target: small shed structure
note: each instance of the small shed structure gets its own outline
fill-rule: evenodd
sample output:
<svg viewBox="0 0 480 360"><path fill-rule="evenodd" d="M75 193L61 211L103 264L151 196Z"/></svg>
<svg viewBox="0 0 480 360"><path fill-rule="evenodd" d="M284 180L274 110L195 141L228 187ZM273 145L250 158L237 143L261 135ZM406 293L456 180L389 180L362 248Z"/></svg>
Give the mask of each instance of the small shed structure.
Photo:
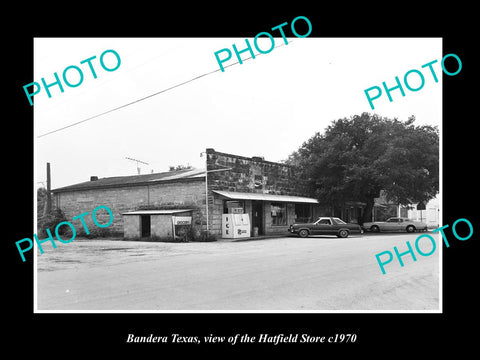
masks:
<svg viewBox="0 0 480 360"><path fill-rule="evenodd" d="M148 238L155 237L164 240L172 240L184 239L191 228L192 220L192 209L168 209L164 210L140 210L123 213L124 234L124 238L133 239Z"/></svg>

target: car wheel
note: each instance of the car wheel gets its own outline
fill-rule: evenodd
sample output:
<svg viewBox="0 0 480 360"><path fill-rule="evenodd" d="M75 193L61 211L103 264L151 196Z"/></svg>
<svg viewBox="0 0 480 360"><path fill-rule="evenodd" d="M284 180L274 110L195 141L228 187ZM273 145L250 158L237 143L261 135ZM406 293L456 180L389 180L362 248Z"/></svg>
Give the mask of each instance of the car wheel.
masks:
<svg viewBox="0 0 480 360"><path fill-rule="evenodd" d="M411 233L415 232L416 228L414 227L416 226L410 225L406 227L406 231L409 233Z"/></svg>
<svg viewBox="0 0 480 360"><path fill-rule="evenodd" d="M304 238L308 237L309 233L308 230L304 229L300 230L298 234L299 234L300 237Z"/></svg>
<svg viewBox="0 0 480 360"><path fill-rule="evenodd" d="M348 230L343 229L338 232L338 237L343 238L347 238L349 234Z"/></svg>
<svg viewBox="0 0 480 360"><path fill-rule="evenodd" d="M371 226L370 230L373 232L379 232L380 230L378 226L376 225L372 225L374 226Z"/></svg>

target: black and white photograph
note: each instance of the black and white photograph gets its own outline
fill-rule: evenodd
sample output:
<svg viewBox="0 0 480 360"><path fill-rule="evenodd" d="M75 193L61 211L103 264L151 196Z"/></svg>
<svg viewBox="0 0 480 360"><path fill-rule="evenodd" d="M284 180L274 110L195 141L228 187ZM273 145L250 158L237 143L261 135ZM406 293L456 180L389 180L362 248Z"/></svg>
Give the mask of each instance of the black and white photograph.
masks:
<svg viewBox="0 0 480 360"><path fill-rule="evenodd" d="M49 74L66 64L57 85L46 75L40 82L41 91L35 96L37 213L37 235L42 241L36 254L36 310L41 311L137 310L148 311L383 311L441 311L440 283L441 263L437 246L440 233L431 233L440 225L440 146L442 107L442 43L440 38L393 39L367 38L318 39L292 36L286 38L263 35L253 41L239 38L155 39L136 38L62 39L35 39L35 75ZM234 57L222 71L212 53L218 50ZM308 31L310 22L300 18L293 24L302 23ZM376 100L370 100L376 92L385 93ZM81 83L75 88L60 85ZM48 240L48 228L54 240Z"/></svg>
<svg viewBox="0 0 480 360"><path fill-rule="evenodd" d="M472 89L464 83L473 76L473 63L453 24L400 31L386 20L327 21L315 11L276 11L266 15L198 18L150 23L130 31L126 24L87 31L35 29L20 42L16 69L26 69L15 81L15 105L21 114L11 122L20 129L11 133L13 146L5 151L6 176L14 185L9 195L8 257L13 263L14 301L25 327L72 335L67 347L85 334L91 345L134 351L141 348L202 350L260 348L267 352L290 348L325 352L375 348L377 343L406 347L407 336L415 346L422 335L424 341L460 341L460 334L446 334L447 329L459 329L471 308L474 283L474 247L478 237L475 187L474 116L463 114L474 105Z"/></svg>

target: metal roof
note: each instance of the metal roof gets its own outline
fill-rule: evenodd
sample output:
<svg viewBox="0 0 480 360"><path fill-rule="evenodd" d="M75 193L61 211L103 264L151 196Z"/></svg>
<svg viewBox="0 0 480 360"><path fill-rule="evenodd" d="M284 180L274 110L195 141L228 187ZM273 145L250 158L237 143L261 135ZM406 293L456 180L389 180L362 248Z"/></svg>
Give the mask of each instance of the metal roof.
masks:
<svg viewBox="0 0 480 360"><path fill-rule="evenodd" d="M250 200L273 201L283 202L304 203L310 203L314 204L318 203L318 200L313 198L295 196L285 195L280 195L257 193L253 193L233 192L225 191L213 190L213 192L219 195L226 197L230 199L239 200Z"/></svg>
<svg viewBox="0 0 480 360"><path fill-rule="evenodd" d="M185 181L200 180L205 178L205 169L183 169L185 170L170 171L166 172L140 175L111 177L105 178L101 178L97 180L84 182L59 188L53 190L53 192L62 192L83 190L107 188L113 188L125 186L145 185L152 184L156 182L166 182Z"/></svg>

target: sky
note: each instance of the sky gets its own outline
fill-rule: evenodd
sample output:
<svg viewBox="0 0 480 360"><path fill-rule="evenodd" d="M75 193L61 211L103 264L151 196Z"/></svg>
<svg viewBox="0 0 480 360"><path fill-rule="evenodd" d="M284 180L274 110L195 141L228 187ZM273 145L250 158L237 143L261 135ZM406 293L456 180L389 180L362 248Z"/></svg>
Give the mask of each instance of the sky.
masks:
<svg viewBox="0 0 480 360"><path fill-rule="evenodd" d="M54 82L54 71L61 78L65 68L74 64L82 70L84 78L79 87L68 87L62 81L64 93L56 86L49 87L52 97L48 97L44 88L34 97L35 161L36 186L45 186L47 161L51 164L52 189L90 180L90 176L107 177L137 174L137 164L124 158L129 157L149 163L141 166L141 174L168 171L169 166L188 165L198 168L205 167L205 157L199 156L207 148L248 157L261 156L270 161L282 161L317 132L322 132L334 120L367 112L403 120L415 114L416 124L438 125L441 131L442 111L442 38L297 38L287 37L288 45L284 45L283 38L275 38L276 47L270 52L256 57L220 71L214 53L227 47L233 53L232 60L225 62L226 66L236 61L231 44L245 49L245 38L34 38L34 81L40 83L43 77L47 84ZM363 91L373 86L395 86L395 75L402 79L411 68L422 71L426 83L421 90L413 92L406 89L404 98L397 89L392 91L393 103L384 95L375 102L372 110ZM120 109L46 136L38 136L97 115L203 75L209 74L185 84ZM116 50L122 62L116 71L104 71L99 62L100 55L107 50ZM437 59L433 66L439 81L435 83L429 70L420 66ZM104 58L106 66L111 68L116 65L116 58L109 52ZM96 56L91 62L97 76L95 80L87 64L80 61ZM411 88L420 86L418 79L414 73L409 78ZM73 84L79 80L74 70L68 70L68 78ZM269 41L267 37L259 42L261 50L269 47ZM249 56L248 52L241 55L243 59Z"/></svg>

